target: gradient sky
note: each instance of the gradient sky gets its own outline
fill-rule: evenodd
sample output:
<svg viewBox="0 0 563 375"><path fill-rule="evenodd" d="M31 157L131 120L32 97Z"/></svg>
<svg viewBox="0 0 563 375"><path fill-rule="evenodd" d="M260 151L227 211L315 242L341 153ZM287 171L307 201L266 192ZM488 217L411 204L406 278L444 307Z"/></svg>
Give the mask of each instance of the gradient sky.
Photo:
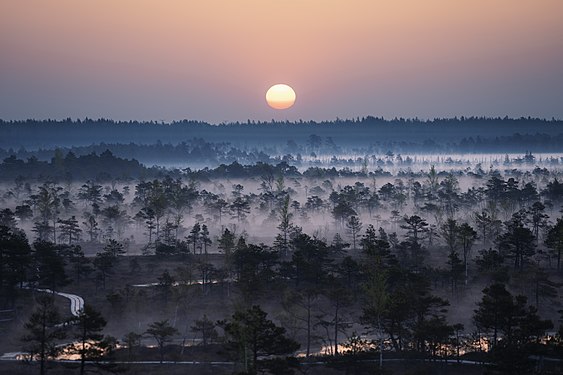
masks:
<svg viewBox="0 0 563 375"><path fill-rule="evenodd" d="M79 117L150 120L194 119L216 122L256 119L331 119L371 115L389 117L512 116L563 117L563 0L111 0L0 0L0 118L7 119ZM288 83L297 93L297 104L289 110L277 111L266 106L264 95L269 86L276 83Z"/></svg>

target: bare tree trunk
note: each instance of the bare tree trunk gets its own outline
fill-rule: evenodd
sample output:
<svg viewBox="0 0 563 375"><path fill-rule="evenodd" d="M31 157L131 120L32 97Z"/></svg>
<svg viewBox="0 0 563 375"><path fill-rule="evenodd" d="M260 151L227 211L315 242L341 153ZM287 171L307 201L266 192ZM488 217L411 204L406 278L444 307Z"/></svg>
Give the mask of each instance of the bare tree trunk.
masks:
<svg viewBox="0 0 563 375"><path fill-rule="evenodd" d="M379 356L379 367L383 369L383 334L381 326L381 318L382 317L378 316L378 329L380 337L379 340L379 347L380 351Z"/></svg>
<svg viewBox="0 0 563 375"><path fill-rule="evenodd" d="M308 358L310 355L310 351L311 331L311 305L310 296L308 296L307 299L307 342L306 357Z"/></svg>
<svg viewBox="0 0 563 375"><path fill-rule="evenodd" d="M467 257L467 253L464 249L464 254L465 272L465 284L467 287L468 281L468 266Z"/></svg>
<svg viewBox="0 0 563 375"><path fill-rule="evenodd" d="M82 345L81 359L80 366L80 374L83 375L84 375L85 371L85 350L85 345L86 343L84 339L82 342Z"/></svg>
<svg viewBox="0 0 563 375"><path fill-rule="evenodd" d="M40 358L40 374L43 375L46 373L45 368L45 356L46 358L45 351L46 344L45 342L46 330L45 313L43 314L42 335L41 345Z"/></svg>
<svg viewBox="0 0 563 375"><path fill-rule="evenodd" d="M336 303L335 316L335 320L334 345L334 355L337 356L338 354L338 320L339 306L339 302L338 297Z"/></svg>

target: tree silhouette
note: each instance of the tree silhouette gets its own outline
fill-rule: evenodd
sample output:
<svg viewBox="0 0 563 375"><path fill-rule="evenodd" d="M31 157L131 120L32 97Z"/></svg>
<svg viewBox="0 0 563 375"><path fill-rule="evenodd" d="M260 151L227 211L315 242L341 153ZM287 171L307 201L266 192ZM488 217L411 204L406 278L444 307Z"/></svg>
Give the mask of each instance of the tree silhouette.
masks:
<svg viewBox="0 0 563 375"><path fill-rule="evenodd" d="M289 244L289 235L291 230L293 226L291 222L292 215L289 211L289 195L287 195L284 200L279 212L279 220L280 222L277 228L280 232L280 238L277 245L280 250L281 250L282 256L286 256L288 252Z"/></svg>
<svg viewBox="0 0 563 375"><path fill-rule="evenodd" d="M256 374L260 367L258 359L262 356L277 356L291 354L299 348L299 344L285 336L285 329L281 327L276 326L271 320L267 319L267 313L262 310L259 306L255 305L248 309L236 311L229 320L219 322L219 324L224 330L228 341L236 348L243 360L245 372L251 374Z"/></svg>
<svg viewBox="0 0 563 375"><path fill-rule="evenodd" d="M237 220L239 223L245 220L246 216L250 213L250 206L248 201L245 197L237 196L230 206L231 213L233 218Z"/></svg>
<svg viewBox="0 0 563 375"><path fill-rule="evenodd" d="M357 250L356 245L358 235L362 228L362 224L357 216L351 216L346 223L346 227L352 238L352 248L354 252Z"/></svg>
<svg viewBox="0 0 563 375"><path fill-rule="evenodd" d="M227 292L230 296L230 286L232 281L233 263L233 253L235 249L235 237L233 233L226 228L225 229L221 236L217 241L218 247L220 251L224 254L224 266L226 271L227 281Z"/></svg>
<svg viewBox="0 0 563 375"><path fill-rule="evenodd" d="M473 245L477 237L477 232L467 223L462 223L457 229L457 236L462 249L464 267L465 269L465 283L467 286L468 280L468 259Z"/></svg>
<svg viewBox="0 0 563 375"><path fill-rule="evenodd" d="M177 329L170 325L169 320L163 320L161 321L156 321L150 324L148 328L145 333L150 336L154 338L157 343L159 350L160 359L160 363L162 363L164 359L164 350L166 343L170 341L170 338L178 333Z"/></svg>
<svg viewBox="0 0 563 375"><path fill-rule="evenodd" d="M499 244L499 250L508 256L514 258L514 268L520 271L522 271L528 258L535 254L535 238L531 230L525 227L518 216L514 216L513 219L506 224L506 232L500 236L498 240Z"/></svg>
<svg viewBox="0 0 563 375"><path fill-rule="evenodd" d="M0 303L11 305L14 301L17 293L16 286L23 283L29 277L29 269L32 263L32 252L25 234L23 231L5 226L0 226Z"/></svg>
<svg viewBox="0 0 563 375"><path fill-rule="evenodd" d="M197 334L201 334L202 344L204 347L208 345L209 341L217 339L218 334L215 328L215 323L208 318L205 313L202 318L194 321L194 325L191 327L191 331Z"/></svg>
<svg viewBox="0 0 563 375"><path fill-rule="evenodd" d="M540 229L547 227L547 222L549 218L549 215L545 214L545 205L539 201L533 203L531 207L530 206L526 213L530 216L528 220L532 227L532 232L536 240L536 245L539 241Z"/></svg>
<svg viewBox="0 0 563 375"><path fill-rule="evenodd" d="M123 337L122 341L126 344L128 352L128 360L132 360L134 352L141 346L141 343L142 335L135 332L129 332Z"/></svg>
<svg viewBox="0 0 563 375"><path fill-rule="evenodd" d="M530 356L538 352L535 343L537 338L543 335L547 329L553 328L553 324L548 320L542 320L537 314L537 309L532 306L527 306L527 299L523 296L514 296L506 290L504 284L497 283L483 290L483 296L474 315L474 321L478 328L485 332L493 332L493 340L490 359L495 363L495 370L510 374L521 374L530 373L531 367ZM498 340L499 333L502 333L502 341Z"/></svg>
<svg viewBox="0 0 563 375"><path fill-rule="evenodd" d="M452 292L455 293L457 289L458 282L462 275L464 271L464 265L459 256L457 252L453 251L448 255L447 265L449 266L448 273L452 288Z"/></svg>
<svg viewBox="0 0 563 375"><path fill-rule="evenodd" d="M557 259L557 270L561 270L561 254L563 250L563 218L558 218L556 224L548 230L547 237L545 241L546 245L555 252Z"/></svg>
<svg viewBox="0 0 563 375"><path fill-rule="evenodd" d="M79 241L80 237L81 230L75 216L70 217L72 218L66 219L59 219L58 222L60 231L59 238L60 241L68 240L68 245L70 245L74 242Z"/></svg>
<svg viewBox="0 0 563 375"><path fill-rule="evenodd" d="M384 331L383 324L383 318L388 311L389 306L388 279L387 271L386 273L381 266L369 269L366 281L364 285L365 300L360 320L365 323L376 329L379 343L379 367L383 368Z"/></svg>
<svg viewBox="0 0 563 375"><path fill-rule="evenodd" d="M418 215L414 215L409 217L405 216L404 218L405 224L400 227L406 229L409 240L410 240L416 243L423 239L428 226L428 223Z"/></svg>
<svg viewBox="0 0 563 375"><path fill-rule="evenodd" d="M200 239L201 233L201 226L199 222L196 222L192 228L188 237L187 236L188 243L192 245L193 249L193 255L197 254L196 248L200 248L201 250L200 244L201 246L201 237Z"/></svg>
<svg viewBox="0 0 563 375"><path fill-rule="evenodd" d="M450 253L454 252L458 249L459 243L459 239L458 232L459 228L456 220L448 219L440 228L440 233L442 238L446 244Z"/></svg>
<svg viewBox="0 0 563 375"><path fill-rule="evenodd" d="M72 344L65 350L71 354L76 354L80 356L80 374L83 375L85 372L85 365L87 360L98 359L103 356L108 348L107 343L102 341L103 337L101 333L107 323L99 311L95 310L92 306L85 304L83 309L79 313L79 315L71 320L75 332L74 337L78 340L78 344Z"/></svg>
<svg viewBox="0 0 563 375"><path fill-rule="evenodd" d="M86 212L84 216L85 220L83 223L86 229L86 233L88 234L90 242L93 242L97 240L100 232L99 225L94 215Z"/></svg>
<svg viewBox="0 0 563 375"><path fill-rule="evenodd" d="M200 236L203 249L205 255L206 253L206 256L208 252L207 250L208 246L212 244L212 242L209 236L209 232L208 228L206 224L203 224L201 228Z"/></svg>
<svg viewBox="0 0 563 375"><path fill-rule="evenodd" d="M62 324L62 320L57 308L55 307L52 296L42 296L37 298L37 308L31 315L24 326L27 332L22 338L25 343L25 349L33 355L38 353L40 364L40 374L43 375L46 373L45 363L48 358L54 357L61 349L55 344L66 337Z"/></svg>
<svg viewBox="0 0 563 375"><path fill-rule="evenodd" d="M58 288L68 284L69 280L65 270L65 260L60 251L61 249L54 244L49 242L36 242L32 245L35 250L34 257L36 274L35 272L35 278L39 285L49 288L54 291L58 290Z"/></svg>

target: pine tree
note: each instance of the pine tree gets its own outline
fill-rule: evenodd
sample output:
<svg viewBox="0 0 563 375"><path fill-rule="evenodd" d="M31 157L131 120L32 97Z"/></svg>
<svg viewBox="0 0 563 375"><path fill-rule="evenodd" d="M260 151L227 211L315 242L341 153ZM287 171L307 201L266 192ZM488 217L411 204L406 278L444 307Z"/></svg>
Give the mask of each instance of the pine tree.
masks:
<svg viewBox="0 0 563 375"><path fill-rule="evenodd" d="M59 236L59 241L68 241L68 245L70 245L74 242L78 241L80 238L80 234L82 231L79 226L77 219L73 215L71 218L63 220L64 219L59 219L58 221L60 233Z"/></svg>
<svg viewBox="0 0 563 375"><path fill-rule="evenodd" d="M92 360L101 358L108 348L107 343L102 340L103 336L101 333L107 323L102 314L86 303L78 316L70 320L74 325L74 337L78 340L78 344L71 344L67 349L67 353L79 355L80 359L80 374L83 375L85 372L85 365L87 360Z"/></svg>
<svg viewBox="0 0 563 375"><path fill-rule="evenodd" d="M43 375L46 373L45 363L49 357L54 357L60 350L56 345L58 341L66 337L62 324L62 320L58 310L54 305L53 296L42 296L37 298L37 307L24 326L27 332L22 338L25 343L25 350L29 352L33 355L38 353L40 362L40 374Z"/></svg>
<svg viewBox="0 0 563 375"><path fill-rule="evenodd" d="M424 219L417 215L414 215L409 217L407 216L404 217L405 224L401 225L400 227L407 230L407 234L410 240L416 243L424 239L425 234L427 230L428 224Z"/></svg>
<svg viewBox="0 0 563 375"><path fill-rule="evenodd" d="M556 225L549 229L545 242L548 247L556 254L557 260L557 270L561 270L561 255L563 251L563 218L558 218Z"/></svg>
<svg viewBox="0 0 563 375"><path fill-rule="evenodd" d="M292 215L289 211L289 195L285 197L284 201L280 210L279 217L280 223L276 228L281 231L276 238L276 246L281 252L282 256L286 256L288 252L289 244L289 234L292 228L292 224L291 221Z"/></svg>
<svg viewBox="0 0 563 375"><path fill-rule="evenodd" d="M201 240L201 243L205 254L207 255L208 251L207 250L208 246L212 244L212 242L209 236L209 232L208 228L206 224L203 224L201 228L200 236Z"/></svg>
<svg viewBox="0 0 563 375"><path fill-rule="evenodd" d="M355 252L357 250L356 245L358 233L361 231L363 225L357 216L351 216L347 222L346 227L351 236L352 240L352 248Z"/></svg>
<svg viewBox="0 0 563 375"><path fill-rule="evenodd" d="M225 229L221 236L217 241L219 249L223 252L224 256L224 265L226 273L227 281L227 294L230 295L230 288L233 276L233 253L235 249L235 237L233 233L226 228Z"/></svg>
<svg viewBox="0 0 563 375"><path fill-rule="evenodd" d="M201 334L202 344L204 347L208 345L209 341L217 339L218 334L215 328L215 323L208 318L205 313L202 318L198 320L195 320L194 324L190 330L196 334Z"/></svg>
<svg viewBox="0 0 563 375"><path fill-rule="evenodd" d="M473 245L477 237L477 233L468 223L463 223L458 227L457 232L457 237L462 249L463 258L465 273L465 283L467 286L468 280L468 259Z"/></svg>
<svg viewBox="0 0 563 375"><path fill-rule="evenodd" d="M141 343L142 335L135 332L129 332L123 337L122 341L126 344L128 352L128 360L132 360L134 352L141 346Z"/></svg>
<svg viewBox="0 0 563 375"><path fill-rule="evenodd" d="M157 343L159 349L160 359L160 363L162 363L164 359L164 350L166 343L170 341L170 338L178 333L177 329L170 325L169 320L165 320L161 321L156 321L150 324L148 328L145 333L153 337Z"/></svg>
<svg viewBox="0 0 563 375"><path fill-rule="evenodd" d="M517 270L522 271L527 260L535 254L536 242L533 234L531 230L523 226L521 219L515 214L510 222L507 223L507 231L498 238L499 250L508 256L514 258L514 268Z"/></svg>
<svg viewBox="0 0 563 375"><path fill-rule="evenodd" d="M196 250L200 245L200 235L201 227L199 223L200 222L196 222L192 228L188 237L187 236L188 243L189 243L193 246L193 250L194 256L197 252Z"/></svg>
<svg viewBox="0 0 563 375"><path fill-rule="evenodd" d="M285 329L281 327L276 326L271 320L267 319L267 313L263 311L260 307L255 305L248 309L235 312L232 316L230 320L218 322L223 328L228 340L238 351L243 361L246 373L251 374L256 374L260 368L258 358L264 356L275 356L291 354L299 348L299 344L285 336Z"/></svg>
<svg viewBox="0 0 563 375"><path fill-rule="evenodd" d="M89 213L86 213L85 217L85 221L83 223L86 229L86 233L88 234L90 243L91 242L93 242L97 240L100 232L99 225L94 215Z"/></svg>
<svg viewBox="0 0 563 375"><path fill-rule="evenodd" d="M462 275L464 271L464 265L459 256L457 252L453 251L448 255L448 259L447 263L449 267L448 274L449 274L449 278L451 282L452 290L453 293L457 292L458 281L460 280Z"/></svg>

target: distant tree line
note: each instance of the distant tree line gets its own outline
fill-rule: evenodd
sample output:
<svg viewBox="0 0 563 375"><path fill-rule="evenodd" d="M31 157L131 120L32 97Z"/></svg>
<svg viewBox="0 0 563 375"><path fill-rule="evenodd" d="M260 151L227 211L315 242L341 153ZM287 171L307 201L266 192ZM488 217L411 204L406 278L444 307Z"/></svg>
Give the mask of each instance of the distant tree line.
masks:
<svg viewBox="0 0 563 375"><path fill-rule="evenodd" d="M153 144L157 141L175 144L195 138L201 138L214 143L231 142L235 147L272 145L291 140L304 145L312 134L319 134L335 141L341 147L368 147L375 144L386 146L396 144L397 148L418 145L417 152L424 149L450 151L465 138L464 146L483 151L493 150L493 147L502 146L504 152L517 147L517 151L535 150L541 139L548 140L546 146L555 148L562 143L547 139L562 134L563 121L532 118L497 118L467 117L427 120L398 118L386 119L369 116L361 118L318 122L301 120L293 122L283 121L232 123L216 125L188 120L165 123L132 121L122 122L105 119L57 120L0 121L0 147L7 149L23 147L31 149L71 146L85 146L98 143ZM472 145L470 138L477 135L486 140L483 144L477 141ZM503 140L499 137L509 137Z"/></svg>
<svg viewBox="0 0 563 375"><path fill-rule="evenodd" d="M104 151L99 155L93 154L78 156L69 151L65 156L61 151L56 151L50 161L41 161L32 156L25 161L17 158L13 155L6 158L0 164L0 180L12 179L18 177L28 180L56 180L63 181L85 179L94 179L105 181L116 179L126 179L144 177L155 177L163 175L164 169L145 167L137 161L115 157L110 151Z"/></svg>

